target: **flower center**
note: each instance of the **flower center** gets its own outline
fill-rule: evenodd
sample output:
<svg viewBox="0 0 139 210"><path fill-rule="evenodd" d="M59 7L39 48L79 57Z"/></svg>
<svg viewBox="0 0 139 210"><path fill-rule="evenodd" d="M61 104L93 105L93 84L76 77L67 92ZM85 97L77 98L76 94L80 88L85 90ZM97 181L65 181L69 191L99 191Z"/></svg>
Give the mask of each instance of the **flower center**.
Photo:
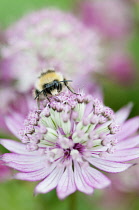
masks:
<svg viewBox="0 0 139 210"><path fill-rule="evenodd" d="M83 146L83 145L79 143L75 143L73 149L77 150L82 156L84 151L85 150L85 146Z"/></svg>
<svg viewBox="0 0 139 210"><path fill-rule="evenodd" d="M77 143L75 143L73 147L73 148L64 149L64 157L65 159L69 159L70 157L74 157L74 159L76 155L76 157L82 155L83 155L83 153L85 148L86 147L81 144Z"/></svg>

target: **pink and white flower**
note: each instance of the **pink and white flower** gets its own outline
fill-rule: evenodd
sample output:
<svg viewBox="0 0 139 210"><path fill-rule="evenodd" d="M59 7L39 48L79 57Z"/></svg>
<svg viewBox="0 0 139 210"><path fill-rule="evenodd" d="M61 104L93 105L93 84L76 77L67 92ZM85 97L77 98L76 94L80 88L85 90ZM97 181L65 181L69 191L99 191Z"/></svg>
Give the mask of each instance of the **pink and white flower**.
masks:
<svg viewBox="0 0 139 210"><path fill-rule="evenodd" d="M83 94L77 95L67 92L54 97L50 98L50 102L44 101L41 105L40 109L33 107L25 121L19 113L11 113L11 116L7 116L7 125L12 132L21 140L21 143L7 139L1 139L1 144L13 153L3 154L2 160L9 166L21 172L14 175L16 179L31 181L42 181L35 187L35 194L42 193L46 193L55 188L60 199L63 199L70 194L78 190L87 194L92 194L95 188L99 189L107 187L110 183L110 180L101 172L99 170L113 173L122 172L133 165L125 162L139 157L139 148L135 146L138 144L139 138L137 131L139 127L139 117L136 117L125 122L125 121L129 114L131 108L131 104L122 109L115 114L110 108L105 106L97 99L92 98L92 96Z"/></svg>

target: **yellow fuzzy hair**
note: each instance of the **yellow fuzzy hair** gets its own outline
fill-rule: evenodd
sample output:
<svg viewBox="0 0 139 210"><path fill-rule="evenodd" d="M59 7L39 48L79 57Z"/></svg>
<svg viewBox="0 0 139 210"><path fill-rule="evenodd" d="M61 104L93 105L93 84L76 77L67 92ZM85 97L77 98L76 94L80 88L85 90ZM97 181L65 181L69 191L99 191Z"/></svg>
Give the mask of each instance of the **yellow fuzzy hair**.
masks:
<svg viewBox="0 0 139 210"><path fill-rule="evenodd" d="M63 81L63 75L61 73L53 71L49 71L42 73L38 79L36 83L36 89L40 91L42 91L44 83L45 84L50 83L54 81L54 80Z"/></svg>

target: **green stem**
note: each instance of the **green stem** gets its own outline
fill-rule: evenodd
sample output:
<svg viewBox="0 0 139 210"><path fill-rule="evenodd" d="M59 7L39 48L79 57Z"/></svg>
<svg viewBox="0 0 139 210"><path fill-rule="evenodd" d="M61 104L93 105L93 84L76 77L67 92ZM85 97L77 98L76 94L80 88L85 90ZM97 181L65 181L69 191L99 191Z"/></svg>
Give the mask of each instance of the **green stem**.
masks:
<svg viewBox="0 0 139 210"><path fill-rule="evenodd" d="M69 210L77 210L77 204L76 193L74 193L70 195L69 198Z"/></svg>

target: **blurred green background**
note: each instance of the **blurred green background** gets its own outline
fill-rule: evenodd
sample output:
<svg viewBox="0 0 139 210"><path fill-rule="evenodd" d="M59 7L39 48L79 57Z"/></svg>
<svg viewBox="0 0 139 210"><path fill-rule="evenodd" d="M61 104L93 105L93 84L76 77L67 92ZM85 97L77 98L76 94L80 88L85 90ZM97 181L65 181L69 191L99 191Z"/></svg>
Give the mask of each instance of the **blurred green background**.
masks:
<svg viewBox="0 0 139 210"><path fill-rule="evenodd" d="M0 0L0 16L1 24L2 26L6 26L13 22L22 16L22 15L34 10L41 8L48 7L48 6L53 7L62 8L60 9L69 10L74 6L75 1L71 0L17 0L9 0L11 1L5 0Z"/></svg>
<svg viewBox="0 0 139 210"><path fill-rule="evenodd" d="M50 209L52 210L57 209L61 210L67 209L71 209L70 202L70 196L63 201L59 201L54 190L52 192L42 195L38 195L37 197L33 197L33 190L36 183L20 181L11 180L0 184L0 210L25 210L45 210ZM0 0L0 22L1 28L4 28L19 18L24 14L37 9L47 7L53 7L60 8L63 10L74 10L75 0ZM122 106L133 100L134 106L131 116L139 115L139 84L138 71L136 81L134 85L129 87L121 87L109 81L109 83L106 79L101 81L103 87L104 93L104 98L105 104L111 107L116 111ZM93 196L87 196L81 193L77 192L76 194L78 210L89 210L94 209L99 210L103 210L103 207L99 205L100 200L101 196L105 191L96 190ZM139 68L139 24L138 22L135 31L128 44L127 48L131 52L136 65L138 70ZM127 206L119 203L118 207L113 207L113 209L139 209L139 198L135 198L133 204ZM139 7L134 7L133 12L136 19L139 23ZM108 203L107 205L108 209L112 209L111 208ZM129 198L129 194L127 198Z"/></svg>

